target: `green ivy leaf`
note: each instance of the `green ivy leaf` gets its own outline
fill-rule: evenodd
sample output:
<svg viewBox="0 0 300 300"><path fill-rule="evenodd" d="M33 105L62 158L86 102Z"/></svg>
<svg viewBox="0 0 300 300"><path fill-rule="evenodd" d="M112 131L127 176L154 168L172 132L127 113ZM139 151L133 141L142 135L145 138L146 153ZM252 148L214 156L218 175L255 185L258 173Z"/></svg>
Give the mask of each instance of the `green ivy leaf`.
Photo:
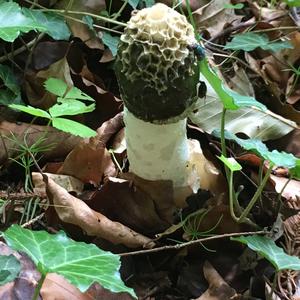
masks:
<svg viewBox="0 0 300 300"><path fill-rule="evenodd" d="M58 234L52 235L44 231L32 231L21 227L17 225L13 225L4 232L4 237L9 246L16 250L26 252L38 267L39 271L57 273L63 276L74 285L82 292L86 291L93 282L99 282L103 287L115 292L127 292L135 297L135 293L132 289L125 286L121 279L118 271L120 266L120 260L118 256L109 252L106 252L100 249L93 244L88 244L81 242L76 242L68 238L65 233L61 231Z"/></svg>
<svg viewBox="0 0 300 300"><path fill-rule="evenodd" d="M19 261L13 254L7 256L3 255L0 256L0 286L12 281L18 276L21 270L21 265Z"/></svg>
<svg viewBox="0 0 300 300"><path fill-rule="evenodd" d="M48 118L46 119L51 119L51 116L45 111L41 109L35 108L31 106L27 106L15 104L10 104L9 107L13 109L19 110L26 113L39 117Z"/></svg>
<svg viewBox="0 0 300 300"><path fill-rule="evenodd" d="M94 26L93 28L94 21L92 17L90 16L83 16L82 21L88 26L90 30L94 31Z"/></svg>
<svg viewBox="0 0 300 300"><path fill-rule="evenodd" d="M146 7L150 7L154 5L155 4L155 0L143 0L143 2L144 2Z"/></svg>
<svg viewBox="0 0 300 300"><path fill-rule="evenodd" d="M273 164L279 166L285 167L291 169L296 167L297 162L297 158L293 154L284 152L280 152L276 150L269 151L266 145L262 141L255 139L243 139L239 138L235 135L225 130L225 139L233 140L237 143L243 148L250 151L254 152L265 160L269 160ZM220 131L218 130L213 131L213 135L220 137Z"/></svg>
<svg viewBox="0 0 300 300"><path fill-rule="evenodd" d="M51 12L43 12L39 10L33 9L23 8L22 10L25 16L32 19L35 22L39 24L43 24L45 28L44 32L45 32L54 39L57 40L68 40L70 37L71 33L63 17Z"/></svg>
<svg viewBox="0 0 300 300"><path fill-rule="evenodd" d="M135 9L136 9L140 1L141 0L129 0L128 2L134 10Z"/></svg>
<svg viewBox="0 0 300 300"><path fill-rule="evenodd" d="M281 41L275 42L269 41L268 35L264 34L260 34L252 32L248 32L246 33L238 34L233 37L232 41L227 43L224 48L225 49L238 50L251 51L259 47L265 50L269 50L274 52L279 51L283 49L292 49L293 45L287 41Z"/></svg>
<svg viewBox="0 0 300 300"><path fill-rule="evenodd" d="M67 115L76 115L93 111L95 109L95 105L94 103L88 106L86 105L82 102L77 100L71 99L67 100L69 101L65 101L62 103L53 105L49 110L49 114L50 113L52 118Z"/></svg>
<svg viewBox="0 0 300 300"><path fill-rule="evenodd" d="M223 88L227 94L231 96L233 98L233 102L238 108L247 107L255 107L263 111L265 111L267 110L266 106L256 100L255 98L248 96L241 95L234 91L224 86L223 87Z"/></svg>
<svg viewBox="0 0 300 300"><path fill-rule="evenodd" d="M300 270L300 259L295 256L291 256L285 253L282 248L278 247L272 239L262 236L256 235L248 236L232 237L231 240L240 242L247 245L251 249L257 252L262 256L268 260L276 269L278 271L287 269L292 270Z"/></svg>
<svg viewBox="0 0 300 300"><path fill-rule="evenodd" d="M117 50L120 39L119 37L113 36L110 33L104 32L102 34L102 40L105 45L109 48L112 53L113 56L116 56L117 52Z"/></svg>
<svg viewBox="0 0 300 300"><path fill-rule="evenodd" d="M16 95L18 95L20 92L20 88L16 78L11 68L5 65L0 65L0 77L6 87Z"/></svg>
<svg viewBox="0 0 300 300"><path fill-rule="evenodd" d="M265 159L269 160L270 161L274 164L278 166L286 167L286 168L290 169L295 167L297 159L293 154L284 152L280 152L276 150L272 150L274 151L268 151L265 155Z"/></svg>
<svg viewBox="0 0 300 300"><path fill-rule="evenodd" d="M58 129L84 138L88 138L97 135L97 132L82 124L68 119L62 118L53 118L52 121L52 125L56 128Z"/></svg>
<svg viewBox="0 0 300 300"><path fill-rule="evenodd" d="M5 2L0 4L0 38L8 42L12 42L19 36L21 32L28 32L32 30L36 30L45 31L46 27L42 24L36 22L30 18L26 17L22 12L21 8L17 3L13 2Z"/></svg>

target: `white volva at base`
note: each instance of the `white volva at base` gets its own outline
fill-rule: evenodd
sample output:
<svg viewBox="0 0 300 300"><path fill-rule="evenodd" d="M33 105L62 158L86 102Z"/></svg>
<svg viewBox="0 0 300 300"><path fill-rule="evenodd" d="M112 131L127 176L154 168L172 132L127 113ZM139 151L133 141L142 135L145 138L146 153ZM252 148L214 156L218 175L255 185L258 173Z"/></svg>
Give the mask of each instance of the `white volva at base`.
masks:
<svg viewBox="0 0 300 300"><path fill-rule="evenodd" d="M186 118L175 123L158 125L137 118L125 108L124 112L125 132L127 148L127 153L130 164L130 171L142 178L149 180L173 180L173 187L184 187L190 182L193 171L193 167L190 162L190 153L188 140L186 134Z"/></svg>

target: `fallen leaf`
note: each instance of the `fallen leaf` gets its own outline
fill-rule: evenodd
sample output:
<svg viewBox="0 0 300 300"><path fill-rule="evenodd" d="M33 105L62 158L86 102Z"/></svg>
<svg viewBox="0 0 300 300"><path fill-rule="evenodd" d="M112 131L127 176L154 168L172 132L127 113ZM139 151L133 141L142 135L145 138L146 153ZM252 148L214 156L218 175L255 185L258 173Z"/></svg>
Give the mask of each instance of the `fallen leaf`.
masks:
<svg viewBox="0 0 300 300"><path fill-rule="evenodd" d="M229 286L214 268L207 260L204 264L203 269L204 275L206 279L209 284L209 288L198 298L195 300L228 300L239 299L239 298L235 290Z"/></svg>
<svg viewBox="0 0 300 300"><path fill-rule="evenodd" d="M225 5L230 5L232 1L228 0L212 0L205 5L193 12L193 14L198 30L203 30L203 29L207 30L210 34L212 36L216 35L224 29L228 25L232 25L235 21L235 24L241 21L242 16L236 15L233 8L225 8Z"/></svg>
<svg viewBox="0 0 300 300"><path fill-rule="evenodd" d="M174 205L172 195L172 183L168 181L150 181L138 178L133 174L126 173L121 176L128 179L110 178L105 183L100 190L95 193L93 198L88 203L93 209L102 213L112 220L118 221L135 230L147 234L153 234L160 232L169 227L172 222L172 214L174 211Z"/></svg>
<svg viewBox="0 0 300 300"><path fill-rule="evenodd" d="M47 173L43 173L47 175L47 177L52 179L53 180L58 184L64 188L69 192L74 192L78 194L83 191L84 184L79 180L74 177L66 175L62 175ZM34 172L32 172L32 179L34 186L34 193L40 197L43 198L47 197L46 196L46 186L44 182L40 173Z"/></svg>
<svg viewBox="0 0 300 300"><path fill-rule="evenodd" d="M49 177L46 184L47 188L47 194L59 217L63 222L70 223L78 226L89 235L103 238L115 244L123 244L131 248L143 247L147 248L151 248L155 245L152 240L134 231L120 223L112 221L102 214L95 211L90 208L81 200L71 195L63 188L57 184Z"/></svg>
<svg viewBox="0 0 300 300"><path fill-rule="evenodd" d="M41 149L47 147L49 151L43 152L43 157L49 159L58 158L64 158L82 139L82 138L63 132L51 127L22 123L20 124L3 121L0 124L1 147L0 148L0 164L4 164L9 158L17 156L21 150L19 145L23 144L25 140L28 147L30 147L40 139L45 138L40 145ZM16 137L16 141L12 139L14 135Z"/></svg>
<svg viewBox="0 0 300 300"><path fill-rule="evenodd" d="M123 126L122 121L122 114L118 114L113 118L108 121L103 123L101 127L97 131L97 136L83 141L71 151L65 160L60 171L60 174L64 174L71 175L79 179L83 182L92 184L97 187L101 183L103 176L107 177L116 175L116 169L111 159L111 155L106 148L106 144L111 137L118 132L119 129Z"/></svg>
<svg viewBox="0 0 300 300"><path fill-rule="evenodd" d="M281 193L282 192L282 196L288 200L296 201L300 199L300 181L292 179L291 178L290 182L288 178L286 178L273 175L270 175L270 180L274 183L276 192ZM283 193L282 191L283 187L285 187L283 191Z"/></svg>

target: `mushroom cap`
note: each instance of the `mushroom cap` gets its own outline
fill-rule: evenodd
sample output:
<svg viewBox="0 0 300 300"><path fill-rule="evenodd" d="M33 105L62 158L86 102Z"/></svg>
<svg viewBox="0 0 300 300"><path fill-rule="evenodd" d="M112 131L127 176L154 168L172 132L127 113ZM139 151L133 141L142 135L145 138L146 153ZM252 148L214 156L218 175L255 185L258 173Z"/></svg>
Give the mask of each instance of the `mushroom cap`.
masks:
<svg viewBox="0 0 300 300"><path fill-rule="evenodd" d="M142 9L130 19L124 33L121 37L116 60L115 69L120 88L121 96L125 103L127 109L137 117L145 121L156 122L170 122L175 119L185 117L185 112L197 99L197 90L196 86L199 81L199 69L194 52L189 50L188 46L195 43L194 30L185 17L166 5L159 3L149 8Z"/></svg>

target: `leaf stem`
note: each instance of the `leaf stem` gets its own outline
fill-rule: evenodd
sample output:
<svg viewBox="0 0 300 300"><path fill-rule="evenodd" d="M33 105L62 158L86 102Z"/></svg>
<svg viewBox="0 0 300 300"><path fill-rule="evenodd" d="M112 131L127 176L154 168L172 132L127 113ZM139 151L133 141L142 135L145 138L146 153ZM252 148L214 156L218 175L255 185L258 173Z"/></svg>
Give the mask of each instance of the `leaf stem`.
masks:
<svg viewBox="0 0 300 300"><path fill-rule="evenodd" d="M32 300L36 300L38 299L41 288L45 280L46 276L46 274L41 273L41 277L36 288L35 289L34 294Z"/></svg>

